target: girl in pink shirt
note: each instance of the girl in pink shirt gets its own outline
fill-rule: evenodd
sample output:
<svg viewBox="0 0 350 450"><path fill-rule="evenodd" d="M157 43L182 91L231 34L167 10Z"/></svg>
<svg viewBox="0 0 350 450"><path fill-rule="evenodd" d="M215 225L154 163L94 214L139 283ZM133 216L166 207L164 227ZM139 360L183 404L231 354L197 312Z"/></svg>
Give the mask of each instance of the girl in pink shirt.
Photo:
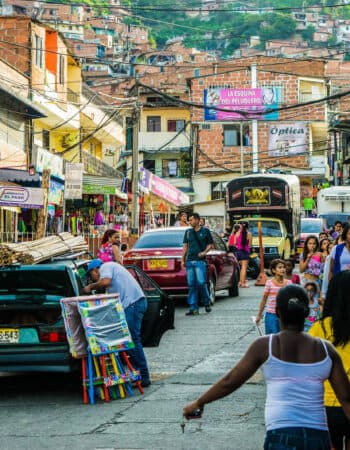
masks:
<svg viewBox="0 0 350 450"><path fill-rule="evenodd" d="M262 300L261 301L258 314L256 318L256 323L259 324L266 304L267 302L267 307L265 315L265 334L271 334L278 333L280 330L279 320L276 314L276 297L279 290L287 285L292 283L291 280L285 279L286 269L285 261L278 259L274 259L270 265L270 270L273 275L272 279L267 280L264 291Z"/></svg>

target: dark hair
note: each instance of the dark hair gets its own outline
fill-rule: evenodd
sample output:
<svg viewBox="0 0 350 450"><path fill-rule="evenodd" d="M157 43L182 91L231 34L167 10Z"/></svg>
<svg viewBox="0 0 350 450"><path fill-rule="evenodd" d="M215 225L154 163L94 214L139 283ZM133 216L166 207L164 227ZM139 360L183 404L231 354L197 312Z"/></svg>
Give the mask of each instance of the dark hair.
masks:
<svg viewBox="0 0 350 450"><path fill-rule="evenodd" d="M329 242L330 242L328 238L324 238L322 239L321 239L319 244L320 248L320 251L322 249L322 245L324 241L327 241L329 246Z"/></svg>
<svg viewBox="0 0 350 450"><path fill-rule="evenodd" d="M240 224L235 224L233 227L233 229L235 233L238 232L240 228Z"/></svg>
<svg viewBox="0 0 350 450"><path fill-rule="evenodd" d="M197 213L195 212L191 214L190 217L192 217L198 220L200 219L200 215Z"/></svg>
<svg viewBox="0 0 350 450"><path fill-rule="evenodd" d="M115 230L113 229L109 229L107 230L106 230L101 240L101 243L102 245L108 242L108 241L113 235L119 233Z"/></svg>
<svg viewBox="0 0 350 450"><path fill-rule="evenodd" d="M293 258L288 258L290 259L286 259L284 260L285 264L287 263L291 263L293 270L295 267L295 262Z"/></svg>
<svg viewBox="0 0 350 450"><path fill-rule="evenodd" d="M330 281L324 306L321 324L324 329L323 320L327 317L331 317L332 321L332 334L333 344L336 346L342 345L343 346L350 342L350 301L349 297L350 273L350 269L336 273Z"/></svg>
<svg viewBox="0 0 350 450"><path fill-rule="evenodd" d="M278 264L283 264L285 267L285 261L281 259L275 259L271 261L270 266L270 271L273 273L272 271L275 270Z"/></svg>
<svg viewBox="0 0 350 450"><path fill-rule="evenodd" d="M343 229L342 231L341 238L344 243L346 240L347 233L349 232L350 228L350 224L348 223Z"/></svg>
<svg viewBox="0 0 350 450"><path fill-rule="evenodd" d="M307 286L312 286L314 289L316 295L319 291L319 286L317 282L313 281L309 281L304 284L304 289L307 290Z"/></svg>
<svg viewBox="0 0 350 450"><path fill-rule="evenodd" d="M316 243L316 251L318 251L319 247L319 243L318 239L316 235L309 235L306 239L304 243L303 252L303 260L305 261L307 257L308 253L308 250L307 245L309 241L309 240L314 239Z"/></svg>
<svg viewBox="0 0 350 450"><path fill-rule="evenodd" d="M340 221L335 221L334 226L339 224L342 225L342 222Z"/></svg>
<svg viewBox="0 0 350 450"><path fill-rule="evenodd" d="M124 244L121 244L121 246L120 250L122 251L126 251L127 249L128 248L126 243L122 243Z"/></svg>
<svg viewBox="0 0 350 450"><path fill-rule="evenodd" d="M242 238L241 242L243 247L247 244L248 240L248 235L249 223L247 222L241 222L241 230Z"/></svg>
<svg viewBox="0 0 350 450"><path fill-rule="evenodd" d="M300 286L293 284L291 284L284 287L279 290L276 299L276 311L284 325L295 325L299 327L300 331L303 330L305 318L306 318L309 312L309 300L305 289Z"/></svg>

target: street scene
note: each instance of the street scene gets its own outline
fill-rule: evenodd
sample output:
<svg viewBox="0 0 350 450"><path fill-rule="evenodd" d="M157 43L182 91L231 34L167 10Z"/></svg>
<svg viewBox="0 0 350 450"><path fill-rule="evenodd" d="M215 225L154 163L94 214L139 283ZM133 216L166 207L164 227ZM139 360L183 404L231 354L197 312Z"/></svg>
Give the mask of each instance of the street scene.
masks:
<svg viewBox="0 0 350 450"><path fill-rule="evenodd" d="M71 0L1 0L0 7L0 403L3 412L0 427L0 450L80 449L95 450L125 449L350 450L350 101L350 1L280 0L185 0L172 4L164 0L91 0L77 3Z"/></svg>
<svg viewBox="0 0 350 450"><path fill-rule="evenodd" d="M225 399L207 407L202 420L188 422L183 433L180 426L183 406L206 389L235 364L258 334L252 323L251 316L256 314L262 290L260 286L245 291L239 299L220 296L211 313L207 314L202 307L198 317L190 318L185 316L186 306L180 303L176 310L175 329L165 332L159 347L145 349L153 383L142 396L134 389L135 397L93 405L83 405L81 388L77 382L71 382L68 377L50 375L6 377L2 373L1 406L5 412L0 429L1 449L46 449L50 448L69 449L122 449L181 448L185 449L212 448L239 448L252 449L261 448L264 435L264 419L263 414L265 390L261 374L257 373L240 391Z"/></svg>

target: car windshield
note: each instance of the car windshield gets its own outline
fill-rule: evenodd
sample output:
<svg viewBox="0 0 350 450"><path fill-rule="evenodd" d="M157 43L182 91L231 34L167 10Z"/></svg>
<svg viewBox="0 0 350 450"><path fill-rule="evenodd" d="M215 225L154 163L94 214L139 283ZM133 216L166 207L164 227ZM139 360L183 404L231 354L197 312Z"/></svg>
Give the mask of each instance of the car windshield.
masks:
<svg viewBox="0 0 350 450"><path fill-rule="evenodd" d="M282 237L282 233L281 228L279 222L271 221L261 221L261 225L262 235L264 237ZM254 237L258 236L258 220L255 221L249 220L249 229Z"/></svg>
<svg viewBox="0 0 350 450"><path fill-rule="evenodd" d="M155 232L144 233L137 241L132 249L158 248L178 248L183 246L183 242L184 234L187 228L181 228L183 229L170 230Z"/></svg>
<svg viewBox="0 0 350 450"><path fill-rule="evenodd" d="M67 297L75 295L70 281L65 271L49 270L25 270L11 269L9 270L0 270L0 296L13 295L22 296L26 295L38 297L39 296L47 297L48 296Z"/></svg>
<svg viewBox="0 0 350 450"><path fill-rule="evenodd" d="M323 219L325 221L325 225L327 229L329 229L333 227L335 223L335 222L339 221L343 223L348 221L349 213L331 213L329 214L320 214L319 217Z"/></svg>
<svg viewBox="0 0 350 450"><path fill-rule="evenodd" d="M317 220L301 220L301 233L318 233L322 232L322 222Z"/></svg>

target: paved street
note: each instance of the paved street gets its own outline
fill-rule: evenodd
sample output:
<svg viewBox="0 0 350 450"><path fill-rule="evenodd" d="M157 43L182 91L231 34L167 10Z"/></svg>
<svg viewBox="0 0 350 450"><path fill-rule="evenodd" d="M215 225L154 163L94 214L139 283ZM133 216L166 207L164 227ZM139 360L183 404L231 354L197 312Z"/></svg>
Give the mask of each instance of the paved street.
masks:
<svg viewBox="0 0 350 450"><path fill-rule="evenodd" d="M0 403L2 414L0 426L0 446L1 450L54 449L234 449L254 450L262 447L264 432L263 412L265 391L260 372L236 393L229 397L206 407L204 417L200 420L187 423L184 434L181 433L180 423L182 406L197 396L239 359L257 333L251 322L251 316L255 315L262 295L262 288L253 287L249 289L241 289L241 295L236 299L221 297L209 315L201 311L200 317L185 317L186 305L179 305L176 310L176 329L165 333L159 348L148 348L147 352L153 383L142 397L135 390L135 397L94 405L83 405L79 385L71 382L67 377L47 375L38 380L32 377L6 377L2 379Z"/></svg>

